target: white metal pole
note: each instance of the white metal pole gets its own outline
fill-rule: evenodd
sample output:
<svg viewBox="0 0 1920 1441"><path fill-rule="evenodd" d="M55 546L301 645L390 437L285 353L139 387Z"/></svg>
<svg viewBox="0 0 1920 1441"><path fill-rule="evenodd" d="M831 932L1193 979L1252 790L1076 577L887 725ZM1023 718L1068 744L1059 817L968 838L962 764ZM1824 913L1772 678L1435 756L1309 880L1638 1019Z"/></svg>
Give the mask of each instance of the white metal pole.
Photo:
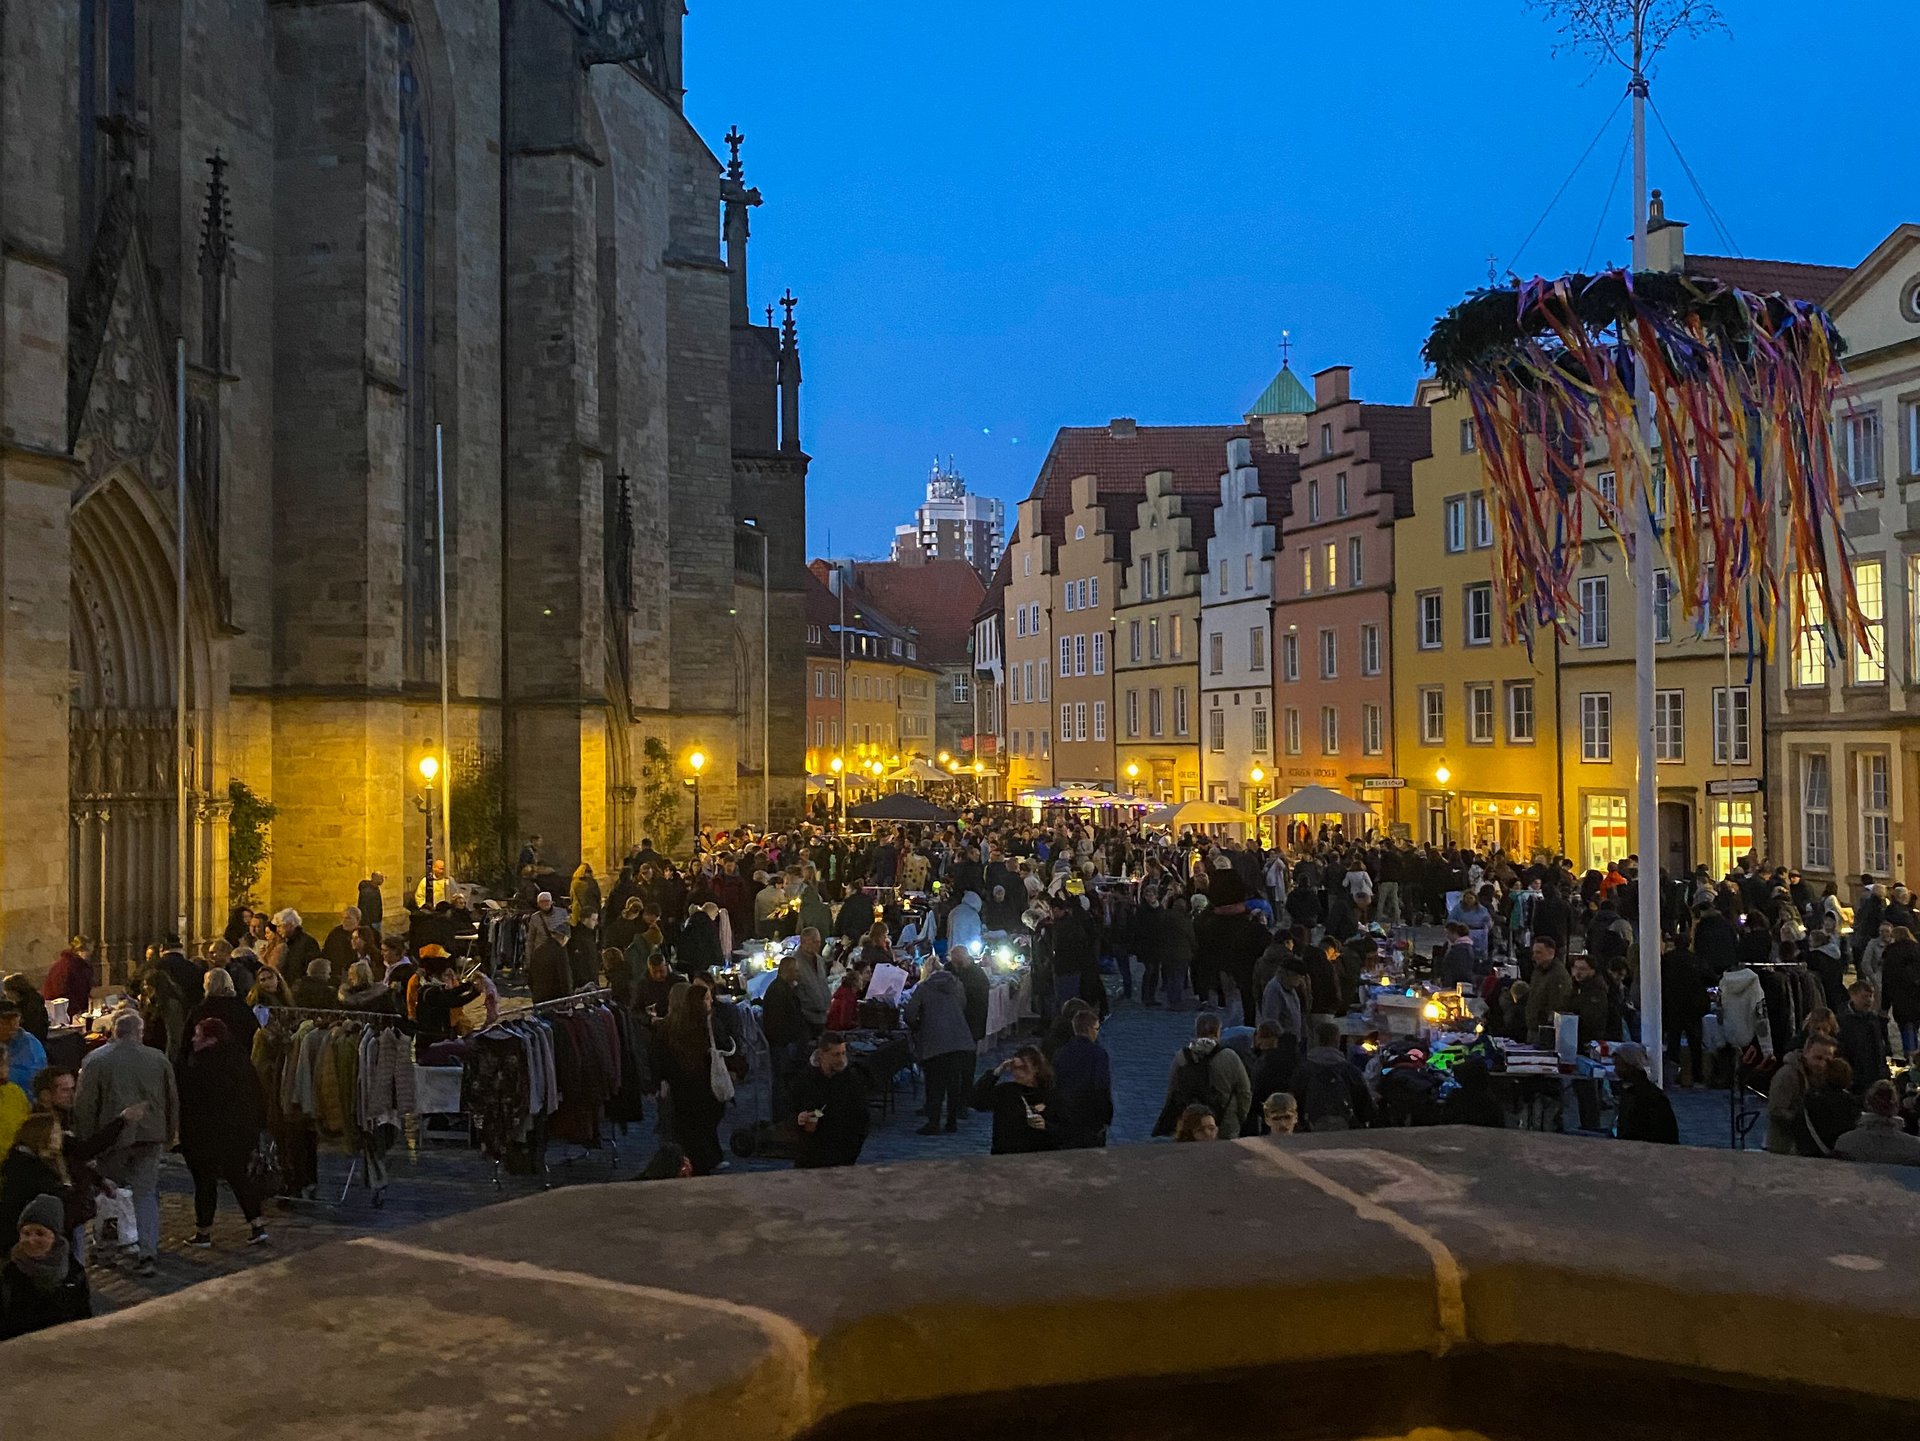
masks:
<svg viewBox="0 0 1920 1441"><path fill-rule="evenodd" d="M436 515L435 546L437 559L438 615L441 726L440 767L441 828L451 877L452 831L450 818L451 766L450 696L449 687L451 638L448 627L446 534L444 481L444 427L436 422L435 433L436 457Z"/></svg>
<svg viewBox="0 0 1920 1441"><path fill-rule="evenodd" d="M186 340L178 339L176 355L176 806L177 876L176 932L183 946L192 946L188 925L190 884L189 865L187 690L187 551L188 547L186 453Z"/></svg>
<svg viewBox="0 0 1920 1441"><path fill-rule="evenodd" d="M770 792L771 784L770 761L770 549L768 533L763 529L761 533L763 572L763 634L762 767L763 832L770 829Z"/></svg>
<svg viewBox="0 0 1920 1441"><path fill-rule="evenodd" d="M1653 1082L1665 1088L1660 929L1660 857L1655 750L1655 580L1658 546L1651 507L1653 486L1650 474L1645 496L1636 496L1630 508L1633 535L1632 577L1635 599L1636 818L1635 833L1640 859L1638 882L1639 989L1642 1043L1649 1049ZM1648 88L1636 46L1636 66L1631 80L1634 182L1633 268L1637 274L1649 268L1645 109ZM1635 406L1643 440L1650 454L1654 437L1648 370L1640 364L1635 369ZM1684 457L1668 457L1670 484L1673 464L1684 464Z"/></svg>

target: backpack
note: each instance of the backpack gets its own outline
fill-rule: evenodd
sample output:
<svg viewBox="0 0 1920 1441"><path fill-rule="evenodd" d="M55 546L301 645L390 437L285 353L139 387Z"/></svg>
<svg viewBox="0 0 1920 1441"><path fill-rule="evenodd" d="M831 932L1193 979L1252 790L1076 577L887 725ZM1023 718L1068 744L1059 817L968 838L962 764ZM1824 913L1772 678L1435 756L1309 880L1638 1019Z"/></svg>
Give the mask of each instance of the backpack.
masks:
<svg viewBox="0 0 1920 1441"><path fill-rule="evenodd" d="M1223 1107L1215 1100L1212 1072L1212 1061L1220 1052L1218 1047L1203 1054L1196 1053L1190 1045L1181 1052L1181 1060L1174 1077L1172 1101L1177 1113L1190 1105L1198 1104L1207 1107L1219 1120Z"/></svg>
<svg viewBox="0 0 1920 1441"><path fill-rule="evenodd" d="M1334 1065L1308 1060L1302 1062L1301 1071L1305 1075L1300 1111L1310 1131L1333 1131L1354 1129L1356 1117L1345 1064Z"/></svg>

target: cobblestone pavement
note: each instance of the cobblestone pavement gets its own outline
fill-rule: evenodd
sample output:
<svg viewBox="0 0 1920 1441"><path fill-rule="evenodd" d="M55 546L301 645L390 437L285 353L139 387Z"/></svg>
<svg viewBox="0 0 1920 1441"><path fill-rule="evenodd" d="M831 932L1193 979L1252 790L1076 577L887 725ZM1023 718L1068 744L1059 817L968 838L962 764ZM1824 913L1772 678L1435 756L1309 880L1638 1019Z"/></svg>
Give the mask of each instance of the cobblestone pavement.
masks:
<svg viewBox="0 0 1920 1441"><path fill-rule="evenodd" d="M211 1250L193 1251L183 1244L193 1229L190 1180L178 1156L168 1156L162 1170L162 1246L157 1276L141 1281L119 1266L96 1266L92 1274L98 1311L104 1312L326 1243L359 1235L392 1231L541 1191L538 1178L503 1175L494 1186L489 1161L466 1145L464 1133L429 1133L405 1153L396 1150L384 1206L375 1209L369 1192L357 1182L342 1200L349 1157L323 1146L320 1161L321 1202L270 1204L266 1218L273 1242L251 1248L233 1198L223 1191ZM1101 1035L1112 1057L1116 1113L1109 1140L1115 1144L1146 1142L1162 1102L1173 1055L1192 1033L1193 1013L1144 1008L1135 1001L1120 1001ZM918 1136L920 1091L904 1079L891 1110L877 1116L862 1163L985 1155L990 1124L984 1115L969 1116L956 1135ZM591 1154L556 1144L549 1152L554 1186L632 1179L645 1162L656 1141L652 1118L613 1138L614 1150ZM1724 1091L1673 1091L1685 1144L1724 1147L1729 1144L1728 1098ZM765 1088L748 1087L735 1105L735 1122L766 1115ZM740 1171L785 1169L785 1162L734 1160L731 1168ZM982 1060L989 1065L1006 1053L1005 1046Z"/></svg>

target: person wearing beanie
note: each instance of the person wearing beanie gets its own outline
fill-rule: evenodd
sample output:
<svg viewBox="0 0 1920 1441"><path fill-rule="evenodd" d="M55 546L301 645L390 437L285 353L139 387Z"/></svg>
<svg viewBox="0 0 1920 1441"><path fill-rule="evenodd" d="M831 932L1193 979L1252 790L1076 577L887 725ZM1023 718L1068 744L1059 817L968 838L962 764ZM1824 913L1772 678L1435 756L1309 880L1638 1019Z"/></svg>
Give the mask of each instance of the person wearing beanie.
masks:
<svg viewBox="0 0 1920 1441"><path fill-rule="evenodd" d="M64 1233L64 1206L57 1196L42 1194L29 1201L18 1214L18 1237L0 1274L0 1339L18 1336L92 1316L90 1293L84 1268L72 1252Z"/></svg>
<svg viewBox="0 0 1920 1441"><path fill-rule="evenodd" d="M1612 1053L1619 1084L1619 1101L1615 1132L1617 1138L1664 1144L1678 1144L1677 1122L1670 1100L1652 1081L1650 1075L1651 1058L1647 1049L1636 1042L1614 1045Z"/></svg>

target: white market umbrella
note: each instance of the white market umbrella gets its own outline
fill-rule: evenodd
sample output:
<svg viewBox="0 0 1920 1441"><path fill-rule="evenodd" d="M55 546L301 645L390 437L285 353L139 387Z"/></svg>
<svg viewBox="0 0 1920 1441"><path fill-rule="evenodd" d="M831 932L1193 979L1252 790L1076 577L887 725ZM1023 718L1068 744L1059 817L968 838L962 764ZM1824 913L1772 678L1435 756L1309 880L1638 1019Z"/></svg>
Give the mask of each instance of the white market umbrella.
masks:
<svg viewBox="0 0 1920 1441"><path fill-rule="evenodd" d="M945 781L953 778L949 774L923 758L914 757L883 778L889 782L912 782Z"/></svg>
<svg viewBox="0 0 1920 1441"><path fill-rule="evenodd" d="M1327 815L1368 816L1373 815L1373 807L1368 803L1351 799L1323 786L1310 785L1264 807L1259 812L1260 816L1279 815L1285 816L1298 815L1314 816Z"/></svg>
<svg viewBox="0 0 1920 1441"><path fill-rule="evenodd" d="M1159 808L1144 817L1144 824L1175 829L1188 826L1247 825L1251 818L1246 812L1237 808L1206 800L1191 800Z"/></svg>

